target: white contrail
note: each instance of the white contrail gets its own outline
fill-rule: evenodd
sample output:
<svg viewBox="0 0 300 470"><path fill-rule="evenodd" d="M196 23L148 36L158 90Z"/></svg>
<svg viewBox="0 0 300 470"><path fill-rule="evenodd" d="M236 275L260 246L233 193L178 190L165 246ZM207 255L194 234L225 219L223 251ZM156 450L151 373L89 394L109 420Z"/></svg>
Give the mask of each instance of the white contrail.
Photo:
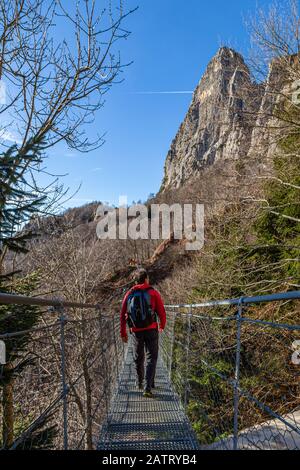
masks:
<svg viewBox="0 0 300 470"><path fill-rule="evenodd" d="M96 167L90 170L92 172L102 171L102 168L100 167Z"/></svg>
<svg viewBox="0 0 300 470"><path fill-rule="evenodd" d="M183 90L185 91L144 91L130 92L133 94L193 94L193 91L187 91Z"/></svg>

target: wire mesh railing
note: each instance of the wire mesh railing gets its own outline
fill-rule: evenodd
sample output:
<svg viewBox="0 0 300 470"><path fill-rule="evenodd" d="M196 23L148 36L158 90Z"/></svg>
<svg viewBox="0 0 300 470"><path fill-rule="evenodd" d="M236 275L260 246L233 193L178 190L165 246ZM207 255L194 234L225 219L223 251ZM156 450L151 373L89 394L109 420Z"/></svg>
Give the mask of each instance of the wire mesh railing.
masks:
<svg viewBox="0 0 300 470"><path fill-rule="evenodd" d="M299 304L300 292L290 292L282 294L219 301L190 305L167 305L168 324L161 342L161 349L171 377L202 447L213 449L300 449L300 361L294 359L297 357L296 346L300 351L300 315ZM264 309L257 309L257 304L265 303ZM260 316L268 314L268 321Z"/></svg>
<svg viewBox="0 0 300 470"><path fill-rule="evenodd" d="M300 449L300 363L299 359L300 329L299 292L289 292L284 294L208 302L199 304L167 306L167 326L161 338L161 353L168 373L191 421L202 448L219 449L279 449ZM7 306L4 310L0 310L1 340L6 346L7 362L0 369L0 402L1 448L18 449L96 449L100 428L108 417L126 351L119 337L119 314L104 314L98 305L77 303L0 294L0 304ZM36 306L34 311L29 310L28 316L37 315L34 324L23 321L23 328L16 329L15 318L25 311L10 310L9 306ZM264 308L256 309L263 302Z"/></svg>
<svg viewBox="0 0 300 470"><path fill-rule="evenodd" d="M34 327L20 331L13 331L9 328L10 312L0 315L0 323L7 316L6 331L0 334L0 341L4 342L6 350L6 364L2 365L0 371L0 422L2 430L1 449L43 449L47 448L64 449L91 449L96 448L100 428L109 411L110 401L124 356L124 346L119 340L119 316L104 314L98 305L75 303L0 294L0 303L8 305L33 305L43 308L37 312L38 319ZM45 305L51 308L45 310Z"/></svg>

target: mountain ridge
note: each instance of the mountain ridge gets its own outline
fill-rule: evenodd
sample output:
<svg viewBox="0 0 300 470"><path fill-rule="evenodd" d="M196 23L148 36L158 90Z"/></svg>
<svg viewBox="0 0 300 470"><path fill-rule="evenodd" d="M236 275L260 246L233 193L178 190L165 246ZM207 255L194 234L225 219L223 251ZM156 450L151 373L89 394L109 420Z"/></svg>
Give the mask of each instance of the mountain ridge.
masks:
<svg viewBox="0 0 300 470"><path fill-rule="evenodd" d="M271 70L268 82L260 84L254 81L242 55L229 47L222 47L210 61L206 70L196 88L189 109L172 142L166 158L164 169L164 176L160 190L161 193L167 189L179 187L199 170L211 165L220 160L237 160L255 154L255 149L263 140L260 132L253 132L257 125L257 117L261 108L269 105L269 97L266 97L266 88L273 75Z"/></svg>

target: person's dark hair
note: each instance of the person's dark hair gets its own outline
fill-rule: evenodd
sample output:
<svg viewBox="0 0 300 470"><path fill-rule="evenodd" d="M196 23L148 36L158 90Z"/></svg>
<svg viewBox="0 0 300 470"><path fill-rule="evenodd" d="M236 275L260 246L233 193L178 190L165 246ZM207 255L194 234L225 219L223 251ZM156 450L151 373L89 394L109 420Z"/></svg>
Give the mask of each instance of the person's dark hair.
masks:
<svg viewBox="0 0 300 470"><path fill-rule="evenodd" d="M142 268L140 268L135 271L133 275L133 278L136 284L140 284L144 283L147 277L148 277L148 273L146 269Z"/></svg>

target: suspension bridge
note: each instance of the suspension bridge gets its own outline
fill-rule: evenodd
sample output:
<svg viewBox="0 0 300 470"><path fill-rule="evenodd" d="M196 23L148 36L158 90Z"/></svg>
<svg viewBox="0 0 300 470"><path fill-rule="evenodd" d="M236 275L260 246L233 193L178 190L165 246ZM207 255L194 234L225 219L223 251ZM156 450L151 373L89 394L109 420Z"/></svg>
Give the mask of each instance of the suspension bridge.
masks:
<svg viewBox="0 0 300 470"><path fill-rule="evenodd" d="M6 361L2 361L0 380L1 406L0 420L3 431L1 445L3 449L36 449L40 448L116 450L275 449L300 449L300 373L299 356L300 332L299 291L261 296L205 302L197 304L167 305L167 326L160 338L160 353L155 382L154 398L143 398L136 384L131 342L126 346L119 340L119 313L105 314L99 305L0 293L0 317L2 350L6 349ZM256 304L267 304L268 319L257 316ZM35 321L30 323L23 306L34 308Z"/></svg>

